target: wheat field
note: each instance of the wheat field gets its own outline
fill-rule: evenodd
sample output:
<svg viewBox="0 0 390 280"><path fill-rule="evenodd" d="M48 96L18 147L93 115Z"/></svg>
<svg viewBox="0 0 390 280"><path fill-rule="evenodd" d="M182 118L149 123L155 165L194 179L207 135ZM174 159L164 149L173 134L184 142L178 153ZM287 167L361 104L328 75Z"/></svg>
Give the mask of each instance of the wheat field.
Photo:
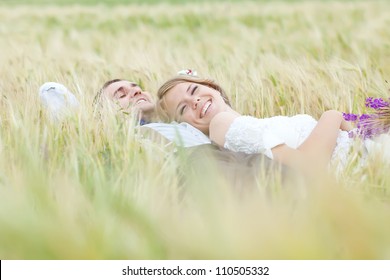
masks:
<svg viewBox="0 0 390 280"><path fill-rule="evenodd" d="M309 183L299 178L282 180L278 169L270 172L259 170L261 180L254 182L255 191L242 185L243 193L237 194L224 179L226 174L211 170L204 174L191 174L185 183L177 172L186 159L136 133L132 122L114 114L97 123L91 104L95 93L107 79L124 78L138 82L151 93L156 93L158 86L184 68L195 68L200 76L213 78L224 87L237 111L259 117L306 113L318 118L324 110L333 109L357 113L365 112L364 99L369 96L388 98L390 94L390 12L387 1L200 1L176 1L141 4L123 1L84 5L64 0L58 5L37 1L3 2L0 10L0 259L390 259L390 184L389 165L379 160L380 155L370 156L367 166L360 166L356 151L341 174L325 175ZM82 110L62 123L51 123L39 101L38 92L40 85L49 80L65 84L80 100Z"/></svg>

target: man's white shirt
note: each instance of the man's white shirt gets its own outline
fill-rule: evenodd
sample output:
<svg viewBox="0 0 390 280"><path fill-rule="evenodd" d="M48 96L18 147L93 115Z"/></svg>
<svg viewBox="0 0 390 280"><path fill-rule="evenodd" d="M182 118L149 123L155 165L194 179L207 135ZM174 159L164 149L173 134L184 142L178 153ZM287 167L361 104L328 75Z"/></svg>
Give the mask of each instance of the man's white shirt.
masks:
<svg viewBox="0 0 390 280"><path fill-rule="evenodd" d="M171 123L151 123L143 125L143 127L147 127L152 129L159 133L170 141L175 143L176 145L184 147L191 147L206 144L211 144L210 139L206 135L196 128L189 124L184 122L180 123L173 122Z"/></svg>

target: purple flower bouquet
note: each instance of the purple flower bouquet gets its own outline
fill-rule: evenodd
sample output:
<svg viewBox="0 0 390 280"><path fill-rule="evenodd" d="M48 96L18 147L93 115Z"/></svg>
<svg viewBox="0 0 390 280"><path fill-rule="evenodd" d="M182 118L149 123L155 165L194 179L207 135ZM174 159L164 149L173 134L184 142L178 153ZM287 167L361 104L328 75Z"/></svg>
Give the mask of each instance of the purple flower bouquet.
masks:
<svg viewBox="0 0 390 280"><path fill-rule="evenodd" d="M390 97L387 102L381 98L366 97L365 106L374 110L374 112L369 114L365 114L359 115L347 113L343 113L343 116L346 121L350 121L356 123L357 131L349 136L353 137L359 136L364 139L371 138L380 134L389 132L390 128Z"/></svg>

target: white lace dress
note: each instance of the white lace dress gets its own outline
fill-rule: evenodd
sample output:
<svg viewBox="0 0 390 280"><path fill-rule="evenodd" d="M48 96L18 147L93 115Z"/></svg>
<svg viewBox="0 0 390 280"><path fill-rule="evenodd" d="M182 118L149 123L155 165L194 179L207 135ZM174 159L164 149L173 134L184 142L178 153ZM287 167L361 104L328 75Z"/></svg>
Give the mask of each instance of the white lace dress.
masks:
<svg viewBox="0 0 390 280"><path fill-rule="evenodd" d="M224 147L230 150L250 154L257 153L261 153L272 159L273 157L271 149L279 145L284 144L292 148L298 148L308 137L318 122L312 116L302 114L289 117L287 116L277 116L269 118L260 119L249 116L241 116L235 119L228 131L225 137L225 142ZM349 137L348 132L340 130L337 140L337 144L332 157L332 162L337 162L343 165L346 163L348 154L354 140Z"/></svg>

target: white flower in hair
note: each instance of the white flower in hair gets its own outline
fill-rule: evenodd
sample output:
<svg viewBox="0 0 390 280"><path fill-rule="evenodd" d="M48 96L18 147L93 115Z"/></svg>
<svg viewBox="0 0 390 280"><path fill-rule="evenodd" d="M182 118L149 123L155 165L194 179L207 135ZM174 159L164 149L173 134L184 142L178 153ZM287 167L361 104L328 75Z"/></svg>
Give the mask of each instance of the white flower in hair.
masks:
<svg viewBox="0 0 390 280"><path fill-rule="evenodd" d="M196 76L197 76L197 72L195 70L189 69L185 69L180 71L176 74L181 75Z"/></svg>

